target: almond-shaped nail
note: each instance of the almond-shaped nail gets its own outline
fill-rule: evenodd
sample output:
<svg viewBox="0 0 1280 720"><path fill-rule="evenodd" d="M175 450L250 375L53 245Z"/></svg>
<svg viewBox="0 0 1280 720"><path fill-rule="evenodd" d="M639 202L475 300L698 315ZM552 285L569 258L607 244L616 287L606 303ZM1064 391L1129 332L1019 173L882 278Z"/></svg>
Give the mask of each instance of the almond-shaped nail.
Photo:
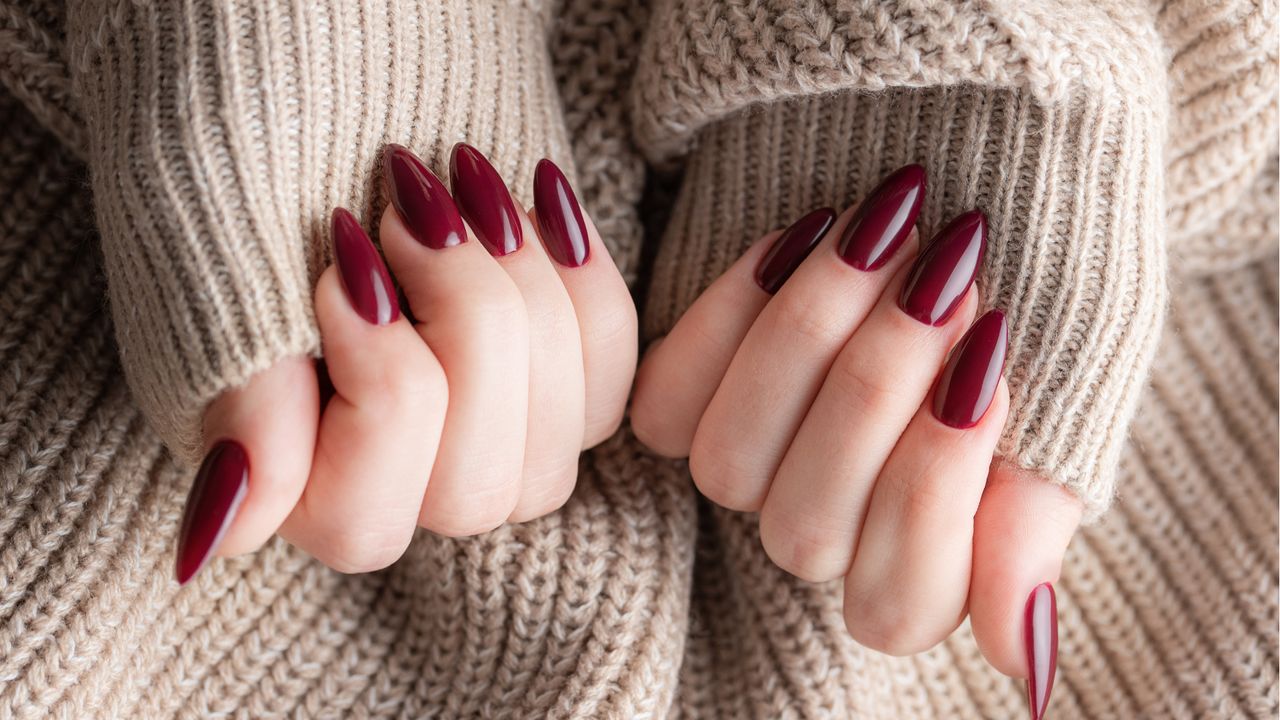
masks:
<svg viewBox="0 0 1280 720"><path fill-rule="evenodd" d="M549 159L543 159L536 166L534 180L534 198L537 220L545 246L553 259L562 266L574 268L582 266L590 259L590 249L587 228L575 193L560 168Z"/></svg>
<svg viewBox="0 0 1280 720"><path fill-rule="evenodd" d="M1033 590L1026 603L1024 623L1025 643L1029 672L1027 688L1031 720L1042 720L1045 716L1056 673L1058 642L1056 600L1054 589L1050 583L1042 583Z"/></svg>
<svg viewBox="0 0 1280 720"><path fill-rule="evenodd" d="M949 426L964 429L975 426L985 414L991 403L1003 371L1008 338L1007 326L1003 312L999 310L991 310L976 320L953 350L935 388L933 412L936 418Z"/></svg>
<svg viewBox="0 0 1280 720"><path fill-rule="evenodd" d="M433 249L443 249L461 244L467 240L466 228L453 199L442 181L415 155L403 146L391 144L386 147L383 157L383 174L391 201L409 231L419 243Z"/></svg>
<svg viewBox="0 0 1280 720"><path fill-rule="evenodd" d="M397 296L389 273L379 253L355 217L349 211L338 207L332 214L332 233L335 258L343 288L352 306L363 319L374 325L387 325L400 317Z"/></svg>
<svg viewBox="0 0 1280 720"><path fill-rule="evenodd" d="M770 294L775 294L783 285L824 236L836 219L836 212L830 208L820 208L810 212L794 222L783 231L760 261L756 269L755 280L760 287Z"/></svg>
<svg viewBox="0 0 1280 720"><path fill-rule="evenodd" d="M475 148L465 143L457 143L453 149L450 166L451 187L460 211L482 244L495 256L503 256L519 250L523 243L522 224L514 202L504 181L486 157Z"/></svg>
<svg viewBox="0 0 1280 720"><path fill-rule="evenodd" d="M837 249L839 254L847 263L860 270L873 271L880 268L889 260L910 234L922 205L926 186L926 172L920 165L907 165L887 177L864 199L846 227Z"/></svg>
<svg viewBox="0 0 1280 720"><path fill-rule="evenodd" d="M974 210L958 216L935 235L914 263L900 294L899 307L910 316L928 325L939 326L945 324L958 308L977 275L982 263L987 232L986 219L982 212Z"/></svg>
<svg viewBox="0 0 1280 720"><path fill-rule="evenodd" d="M222 440L212 446L206 455L195 478L187 500L177 546L175 573L178 583L185 584L204 566L213 554L234 517L248 489L249 473L249 460L244 448L234 440Z"/></svg>

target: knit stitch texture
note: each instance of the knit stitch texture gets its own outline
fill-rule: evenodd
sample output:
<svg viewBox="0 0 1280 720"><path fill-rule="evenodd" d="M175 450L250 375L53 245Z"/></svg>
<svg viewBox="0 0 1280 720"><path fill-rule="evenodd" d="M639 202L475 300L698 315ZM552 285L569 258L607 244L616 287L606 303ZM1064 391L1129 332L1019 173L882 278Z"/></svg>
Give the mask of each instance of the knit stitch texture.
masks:
<svg viewBox="0 0 1280 720"><path fill-rule="evenodd" d="M903 162L922 162L932 178L921 231L972 205L988 211L992 233L981 295L1010 315L1012 411L1000 452L1080 494L1095 521L1072 542L1059 587L1061 660L1053 717L1274 718L1277 712L1278 425L1277 8L1273 0L1072 3L639 0L323 0L296 4L257 0L0 0L0 458L0 718L492 718L735 717L1004 718L1025 713L1020 687L986 666L965 626L938 649L893 659L861 648L844 632L839 587L788 578L761 551L754 516L714 509L698 499L683 464L651 457L625 430L582 458L579 487L561 512L464 541L421 533L401 562L378 574L339 576L277 539L252 556L214 563L184 589L170 579L173 546L207 401L286 355L318 353L310 284L328 262L324 220L335 204L357 209L368 227L385 205L375 163L384 142L406 143L439 170L453 141L481 146L525 202L534 165L544 154L566 167L628 279L641 279L646 339L657 336L755 238L819 204L851 203ZM642 253L639 205L648 167L683 176L654 253Z"/></svg>

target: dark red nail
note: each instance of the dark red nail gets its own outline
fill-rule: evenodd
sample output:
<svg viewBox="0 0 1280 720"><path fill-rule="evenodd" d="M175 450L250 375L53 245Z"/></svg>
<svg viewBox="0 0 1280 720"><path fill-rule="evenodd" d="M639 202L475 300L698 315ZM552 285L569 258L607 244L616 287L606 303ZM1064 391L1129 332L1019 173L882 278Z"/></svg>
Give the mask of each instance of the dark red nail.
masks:
<svg viewBox="0 0 1280 720"><path fill-rule="evenodd" d="M838 247L839 254L850 265L863 271L873 271L884 265L910 234L922 204L926 185L926 174L923 167L913 164L900 169L881 182L861 204L845 230Z"/></svg>
<svg viewBox="0 0 1280 720"><path fill-rule="evenodd" d="M484 155L470 145L458 142L453 149L450 167L451 186L460 210L478 238L494 256L503 256L519 250L523 241L521 223L513 200L503 180Z"/></svg>
<svg viewBox="0 0 1280 720"><path fill-rule="evenodd" d="M769 294L775 294L809 254L833 224L837 214L832 208L820 208L805 215L786 228L763 257L757 267L755 277L757 284Z"/></svg>
<svg viewBox="0 0 1280 720"><path fill-rule="evenodd" d="M1003 371L1007 344L1007 327L1004 315L1000 310L991 310L976 321L953 350L935 389L934 413L938 420L950 426L961 429L973 427L979 422L989 407Z"/></svg>
<svg viewBox="0 0 1280 720"><path fill-rule="evenodd" d="M335 257L342 285L353 307L360 316L370 323L377 325L386 325L399 318L398 299L390 276L380 255L354 216L344 208L336 208L332 216L332 232Z"/></svg>
<svg viewBox="0 0 1280 720"><path fill-rule="evenodd" d="M1058 643L1056 600L1054 589L1050 583L1042 583L1033 590L1028 599L1025 611L1024 632L1029 671L1027 687L1031 720L1041 720L1045 717L1056 672Z"/></svg>
<svg viewBox="0 0 1280 720"><path fill-rule="evenodd" d="M466 241L466 229L455 203L443 183L419 158L403 146L392 144L385 147L383 161L383 173L391 201L410 232L418 242L433 249L441 249L458 245Z"/></svg>
<svg viewBox="0 0 1280 720"><path fill-rule="evenodd" d="M175 569L177 582L184 585L202 568L218 545L231 522L247 490L249 473L248 457L243 447L233 440L222 440L213 446L205 457L190 490L180 531Z"/></svg>
<svg viewBox="0 0 1280 720"><path fill-rule="evenodd" d="M985 215L976 209L958 216L934 236L922 254L916 260L901 291L899 306L907 314L925 324L936 326L945 324L958 307L978 273L983 258L987 232Z"/></svg>
<svg viewBox="0 0 1280 720"><path fill-rule="evenodd" d="M538 223L548 252L556 262L565 267L580 267L588 261L590 255L588 234L578 201L568 181L558 167L550 159L541 159L536 167L534 181L534 200Z"/></svg>

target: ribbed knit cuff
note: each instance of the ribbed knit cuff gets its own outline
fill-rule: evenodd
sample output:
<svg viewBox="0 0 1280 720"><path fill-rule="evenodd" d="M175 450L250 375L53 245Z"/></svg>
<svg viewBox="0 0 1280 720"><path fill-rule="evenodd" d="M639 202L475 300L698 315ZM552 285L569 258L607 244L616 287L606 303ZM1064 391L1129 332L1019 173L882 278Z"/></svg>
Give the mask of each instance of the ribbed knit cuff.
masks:
<svg viewBox="0 0 1280 720"><path fill-rule="evenodd" d="M528 199L533 167L545 155L573 168L548 58L542 11L512 2L385 3L368 0L333 0L286 5L265 0L198 0L192 3L128 3L88 0L70 5L69 44L75 87L88 128L88 154L118 342L131 387L155 428L179 455L192 460L199 443L201 413L211 399L288 355L319 352L319 336L312 313L311 284L328 262L327 219L334 206L350 207L372 230L385 201L380 195L378 155L385 142L404 143L442 170L452 143L465 139L489 153L519 198Z"/></svg>
<svg viewBox="0 0 1280 720"><path fill-rule="evenodd" d="M922 162L929 174L929 190L919 222L924 238L957 213L977 206L990 216L990 239L980 289L983 305L1006 310L1012 337L1006 373L1013 403L998 453L1069 488L1083 499L1090 519L1103 511L1112 497L1119 454L1155 349L1165 303L1165 270L1159 178L1158 136L1139 107L1124 111L1079 99L1045 108L1016 91L965 87L818 96L746 111L703 128L687 163L681 191L657 258L645 325L649 337L666 332L691 301L759 236L820 205L844 206L859 199L885 175L905 163Z"/></svg>

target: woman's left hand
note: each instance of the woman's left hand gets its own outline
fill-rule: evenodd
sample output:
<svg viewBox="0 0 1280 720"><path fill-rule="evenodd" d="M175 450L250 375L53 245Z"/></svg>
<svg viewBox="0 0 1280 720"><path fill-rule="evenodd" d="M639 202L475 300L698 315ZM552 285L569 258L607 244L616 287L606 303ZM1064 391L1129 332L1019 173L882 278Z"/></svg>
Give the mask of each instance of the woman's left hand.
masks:
<svg viewBox="0 0 1280 720"><path fill-rule="evenodd" d="M693 480L706 497L726 508L758 513L764 551L783 569L809 582L844 578L844 611L849 633L863 645L895 655L914 654L940 643L969 615L982 652L997 669L1011 676L1028 677L1028 600L1052 595L1039 586L1057 580L1064 551L1080 520L1081 504L1064 489L993 457L1007 413L1010 394L1002 376L1007 330L1003 314L995 310L978 317L979 299L973 282L981 263L987 223L980 212L965 213L943 228L923 252L918 252L914 222L924 190L923 170L913 165L891 176L855 211L818 210L758 242L695 302L667 336L650 349L638 373L631 420L637 436L660 455L689 458ZM1048 670L1051 608L1038 614L1041 686Z"/></svg>

